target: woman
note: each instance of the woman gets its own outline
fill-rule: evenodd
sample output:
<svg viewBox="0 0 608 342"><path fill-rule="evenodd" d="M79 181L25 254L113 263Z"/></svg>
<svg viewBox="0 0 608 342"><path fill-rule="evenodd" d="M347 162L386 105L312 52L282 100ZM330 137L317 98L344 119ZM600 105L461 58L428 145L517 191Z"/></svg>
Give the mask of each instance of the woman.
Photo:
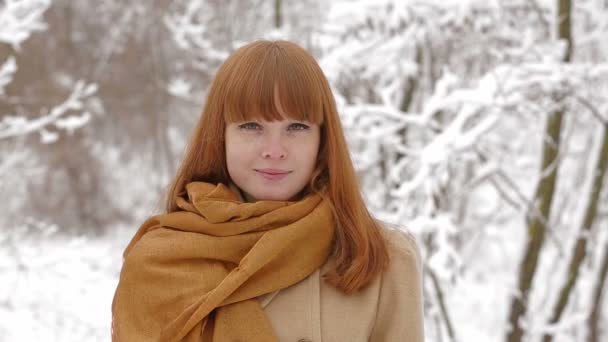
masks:
<svg viewBox="0 0 608 342"><path fill-rule="evenodd" d="M257 41L238 49L221 66L211 86L203 112L189 144L185 157L168 193L165 213L149 218L140 228L124 252L124 262L113 303L113 341L405 341L423 341L423 328L420 254L411 235L381 226L367 211L359 189L329 84L314 58L303 49L287 41Z"/></svg>

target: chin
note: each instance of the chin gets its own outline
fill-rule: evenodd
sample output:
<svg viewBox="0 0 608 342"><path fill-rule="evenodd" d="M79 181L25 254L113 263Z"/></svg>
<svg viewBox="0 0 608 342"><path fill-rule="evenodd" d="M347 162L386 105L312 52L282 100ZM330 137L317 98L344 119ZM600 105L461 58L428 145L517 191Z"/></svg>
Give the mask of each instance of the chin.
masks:
<svg viewBox="0 0 608 342"><path fill-rule="evenodd" d="M253 195L253 197L257 200L262 200L281 201L287 201L294 196L290 194L282 192L283 193L264 192L266 193L261 193L258 195Z"/></svg>

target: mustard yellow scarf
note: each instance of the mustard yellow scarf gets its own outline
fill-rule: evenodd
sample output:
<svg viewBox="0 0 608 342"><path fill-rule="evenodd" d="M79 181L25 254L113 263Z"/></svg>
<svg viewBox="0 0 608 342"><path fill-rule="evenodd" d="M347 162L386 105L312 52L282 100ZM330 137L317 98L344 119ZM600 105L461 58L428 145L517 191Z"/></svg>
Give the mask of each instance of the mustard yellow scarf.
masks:
<svg viewBox="0 0 608 342"><path fill-rule="evenodd" d="M297 202L261 201L254 203L242 203L237 194L225 186L193 181L186 186L187 198L177 198L177 204L181 211L150 217L139 229L124 252L124 262L112 305L112 340L121 342L170 341L258 341L262 342L277 341L271 326L256 297L294 284L305 278L325 262L329 254L333 237L334 227L330 205L318 195L310 195Z"/></svg>

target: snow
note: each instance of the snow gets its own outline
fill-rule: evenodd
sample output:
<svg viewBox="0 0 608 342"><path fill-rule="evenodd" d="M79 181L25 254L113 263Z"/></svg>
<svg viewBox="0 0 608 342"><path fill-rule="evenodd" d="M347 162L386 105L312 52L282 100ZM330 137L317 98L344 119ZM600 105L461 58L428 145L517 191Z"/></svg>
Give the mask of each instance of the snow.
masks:
<svg viewBox="0 0 608 342"><path fill-rule="evenodd" d="M0 9L0 27L3 27L0 31L0 41L11 45L15 50L19 50L22 42L28 39L33 32L45 30L46 26L43 20L43 14L51 4L51 0L5 0Z"/></svg>
<svg viewBox="0 0 608 342"><path fill-rule="evenodd" d="M115 234L105 239L97 240L79 237L62 237L51 231L20 236L19 241L7 241L7 232L3 232L0 253L0 294L0 335L3 341L109 341L112 297L117 283L118 271L121 265L121 253L127 242L131 232L124 228L118 227Z"/></svg>
<svg viewBox="0 0 608 342"><path fill-rule="evenodd" d="M559 324L547 325L575 241L587 202L602 124L608 120L608 68L606 47L608 7L599 1L576 2L573 32L576 37L575 58L569 65L560 62L565 46L542 28L543 22L554 28L555 1L444 1L349 0L331 2L318 19L303 10L322 5L312 2L291 3L289 15L306 17L320 63L331 84L367 204L377 218L411 231L419 241L425 268L425 319L428 341L447 339L431 272L437 276L458 341L499 341L505 337L510 300L517 294L517 272L527 236L526 220L540 176L540 163L546 117L565 107L557 188L548 233L530 295L528 312L522 319L530 341L536 341L546 332L556 332L556 342L585 340L585 321L603 250L607 244L605 194L601 206L604 213L588 236L588 253L570 302ZM133 220L147 217L166 182L155 155L148 156L134 146L135 157L112 143L89 140L91 154L103 161L103 187L114 196L108 205L129 216L102 237L69 236L51 223L39 222L24 211L30 182L40 181L50 170L37 150L22 138L37 133L40 144L54 144L66 133L94 125L95 113L105 113L104 100L94 83L57 70L53 80L66 91L65 99L45 106L39 115L24 115L16 105L0 115L0 189L12 194L0 212L0 341L110 341L110 305L120 269L122 251L136 228ZM237 2L225 2L226 9L201 0L179 0L154 22L166 29L177 54L186 56L162 70L170 74L163 90L179 103L195 101L220 63L234 49L256 37L301 39L294 25L273 29L266 2L255 9L260 15L230 23L230 33L219 19L238 13ZM20 101L27 97L9 86L19 73L21 49L33 33L47 34L43 14L52 5L50 0L5 0L0 6L0 40L14 51L0 58L0 100ZM122 29L137 20L141 6L124 12L116 21L92 74L104 72L119 41ZM186 139L183 129L168 122L166 135L173 151L180 151ZM411 79L419 81L409 108L401 109L406 86ZM170 105L166 107L172 114L190 111ZM73 32L80 44L86 45L81 32ZM16 211L20 220L4 219Z"/></svg>
<svg viewBox="0 0 608 342"><path fill-rule="evenodd" d="M0 96L5 95L4 91L4 87L10 83L17 69L15 58L11 56L6 60L0 68Z"/></svg>
<svg viewBox="0 0 608 342"><path fill-rule="evenodd" d="M48 112L35 119L27 119L21 116L5 116L0 122L0 140L40 131L45 127L52 124L59 128L65 129L69 131L79 128L86 124L90 118L90 114L84 112L79 116L72 116L66 120L65 114L74 111L80 111L83 107L83 101L88 97L92 96L97 90L96 84L85 84L82 80L76 83L72 92L64 102L54 107ZM55 140L49 139L47 133L42 133L43 137L40 139L44 142L51 142Z"/></svg>
<svg viewBox="0 0 608 342"><path fill-rule="evenodd" d="M186 80L182 78L174 78L167 87L167 91L172 95L176 97L186 98L190 98L192 87L191 83Z"/></svg>

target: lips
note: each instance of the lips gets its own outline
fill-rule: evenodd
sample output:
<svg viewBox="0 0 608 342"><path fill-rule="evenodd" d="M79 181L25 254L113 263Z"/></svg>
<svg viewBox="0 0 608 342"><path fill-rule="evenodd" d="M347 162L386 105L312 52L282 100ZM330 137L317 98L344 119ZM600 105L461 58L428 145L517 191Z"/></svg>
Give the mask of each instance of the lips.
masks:
<svg viewBox="0 0 608 342"><path fill-rule="evenodd" d="M256 172L264 178L270 180L278 180L282 179L292 172L287 170L277 169L266 168L264 169L255 169Z"/></svg>

